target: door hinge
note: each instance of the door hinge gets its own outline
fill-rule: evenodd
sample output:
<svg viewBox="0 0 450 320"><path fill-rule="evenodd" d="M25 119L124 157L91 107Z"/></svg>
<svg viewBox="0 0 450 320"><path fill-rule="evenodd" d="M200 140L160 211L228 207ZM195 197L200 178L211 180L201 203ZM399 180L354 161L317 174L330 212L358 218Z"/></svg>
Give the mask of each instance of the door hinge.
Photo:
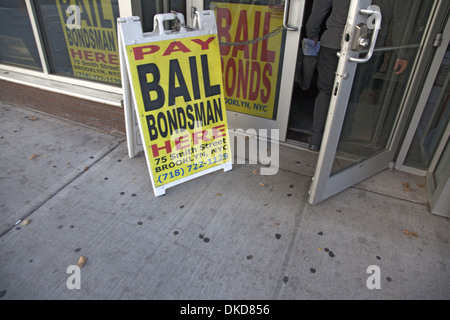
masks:
<svg viewBox="0 0 450 320"><path fill-rule="evenodd" d="M442 33L438 33L435 38L433 44L434 47L440 47L442 43L443 35Z"/></svg>

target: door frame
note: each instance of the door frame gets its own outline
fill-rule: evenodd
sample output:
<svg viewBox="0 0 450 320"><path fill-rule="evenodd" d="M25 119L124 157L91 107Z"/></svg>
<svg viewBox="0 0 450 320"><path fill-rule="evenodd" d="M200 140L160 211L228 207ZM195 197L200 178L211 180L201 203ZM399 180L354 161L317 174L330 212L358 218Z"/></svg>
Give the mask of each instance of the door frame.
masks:
<svg viewBox="0 0 450 320"><path fill-rule="evenodd" d="M426 64L428 59L430 67L426 71L422 87L417 99L417 103L406 133L400 150L396 159L395 169L423 176L427 176L427 168L422 169L411 167L405 164L406 158L417 130L437 75L450 42L450 21L447 17L450 10L450 3L441 2L442 6L448 6L446 7L440 7L435 19L436 23L433 24L433 29L430 36L434 37L433 42L438 41L440 43L427 43L427 52L424 53L424 57L421 62L422 63ZM442 35L439 40L438 34ZM442 20L442 24L438 23Z"/></svg>

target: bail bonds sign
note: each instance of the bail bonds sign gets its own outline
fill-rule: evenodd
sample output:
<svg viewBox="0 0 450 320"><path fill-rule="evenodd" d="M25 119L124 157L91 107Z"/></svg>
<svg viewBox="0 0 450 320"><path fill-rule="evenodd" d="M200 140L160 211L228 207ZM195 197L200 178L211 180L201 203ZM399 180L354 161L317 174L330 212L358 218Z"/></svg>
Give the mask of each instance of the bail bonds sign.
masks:
<svg viewBox="0 0 450 320"><path fill-rule="evenodd" d="M156 194L164 193L165 188L175 185L198 176L220 169L231 169L231 157L223 89L219 47L217 35L209 30L203 30L176 32L162 30L164 19L182 18L172 14L165 14L156 16L155 31L145 36L137 35L135 39L126 39L126 31L122 32L127 71L130 81L132 94L151 177ZM140 22L130 19L118 24L122 30L129 28L133 24L139 24L140 29ZM209 19L215 19L211 10Z"/></svg>
<svg viewBox="0 0 450 320"><path fill-rule="evenodd" d="M74 76L85 79L105 82L115 84L120 84L121 79L117 44L116 19L118 15L118 8L117 1L113 0L99 0L95 1L81 0L56 0L58 12L63 30L68 52L72 66Z"/></svg>
<svg viewBox="0 0 450 320"><path fill-rule="evenodd" d="M219 41L227 43L220 48L223 71L223 76L226 98L226 106L228 110L265 118L272 119L276 117L280 79L279 75L282 58L282 47L283 35L280 31L271 37L265 38L268 34L276 30L282 31L284 7L279 5L252 5L212 2L211 6L216 11Z"/></svg>

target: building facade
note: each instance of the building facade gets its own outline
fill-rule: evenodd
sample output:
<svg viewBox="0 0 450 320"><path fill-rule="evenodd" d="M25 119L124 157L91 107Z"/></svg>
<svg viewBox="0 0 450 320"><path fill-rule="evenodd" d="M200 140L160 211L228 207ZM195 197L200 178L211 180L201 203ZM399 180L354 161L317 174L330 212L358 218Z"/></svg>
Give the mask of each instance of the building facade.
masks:
<svg viewBox="0 0 450 320"><path fill-rule="evenodd" d="M427 185L432 213L450 217L450 149L448 144L450 132L449 81L450 54L448 50L450 30L448 21L450 6L447 0L362 0L344 1L294 0L2 0L0 4L0 99L4 102L31 108L112 133L125 134L125 128L117 27L118 17L139 16L144 33L153 31L155 14L175 11L184 14L186 26L194 27L197 10L214 10L220 44L225 99L230 127L264 134L269 129L279 130L280 142L294 148L308 148L308 142L314 122L315 99L320 91L318 57L308 51L307 34L316 33L321 46L337 50L335 76L330 101L310 202L314 204L359 181L388 167L427 177ZM330 30L341 25L343 29L337 36L330 36ZM319 3L336 6L319 10ZM168 21L164 27L170 31L175 25Z"/></svg>

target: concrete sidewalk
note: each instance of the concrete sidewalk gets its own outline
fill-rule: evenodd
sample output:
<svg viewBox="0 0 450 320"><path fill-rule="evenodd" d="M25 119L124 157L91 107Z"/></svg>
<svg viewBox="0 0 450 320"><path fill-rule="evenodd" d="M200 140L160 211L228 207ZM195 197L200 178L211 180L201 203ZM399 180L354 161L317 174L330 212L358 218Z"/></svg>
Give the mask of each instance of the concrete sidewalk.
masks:
<svg viewBox="0 0 450 320"><path fill-rule="evenodd" d="M276 176L262 176L253 172L260 165L234 165L233 171L213 173L170 189L164 197L154 198L143 153L133 159L128 158L125 137L113 136L29 110L2 104L0 108L0 232L0 299L192 299L239 300L243 299L284 300L317 299L450 299L450 220L429 214L424 178L388 170L315 206L308 205L308 192L317 154L282 146L280 152L281 168ZM81 270L81 289L68 290L68 266L77 264L80 255L88 258ZM367 288L368 268L371 264L380 267L381 290L371 290ZM31 219L27 226L16 222ZM410 190L405 190L403 183L408 183Z"/></svg>

